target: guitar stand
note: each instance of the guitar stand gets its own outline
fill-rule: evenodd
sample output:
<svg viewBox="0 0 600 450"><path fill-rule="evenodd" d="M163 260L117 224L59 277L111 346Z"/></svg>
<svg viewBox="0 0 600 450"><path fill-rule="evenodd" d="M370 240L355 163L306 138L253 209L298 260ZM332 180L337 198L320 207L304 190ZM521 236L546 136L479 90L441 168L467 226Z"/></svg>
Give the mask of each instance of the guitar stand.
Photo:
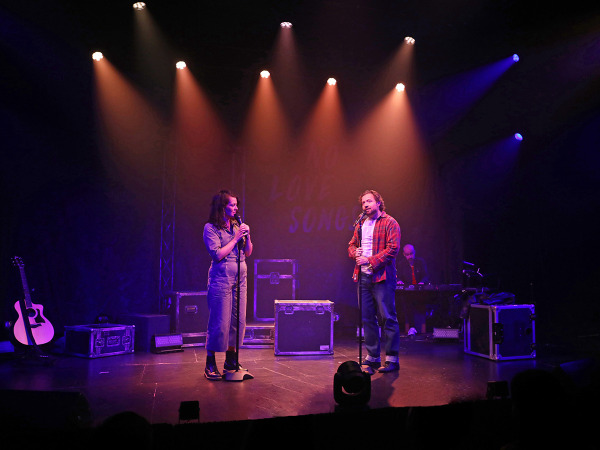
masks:
<svg viewBox="0 0 600 450"><path fill-rule="evenodd" d="M42 352L41 350L36 344L27 348L24 353L20 356L18 358L15 362L22 365L33 366L42 366L47 367L53 365L56 359L53 357Z"/></svg>

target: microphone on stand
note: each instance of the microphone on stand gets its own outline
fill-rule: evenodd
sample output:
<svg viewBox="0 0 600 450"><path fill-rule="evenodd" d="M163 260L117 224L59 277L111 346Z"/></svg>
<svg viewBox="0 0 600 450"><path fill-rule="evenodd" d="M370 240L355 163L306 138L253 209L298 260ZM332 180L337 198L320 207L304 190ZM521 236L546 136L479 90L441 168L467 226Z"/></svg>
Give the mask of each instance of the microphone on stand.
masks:
<svg viewBox="0 0 600 450"><path fill-rule="evenodd" d="M356 227L356 225L360 223L360 222L366 214L365 212L362 212L359 216L354 223L354 225L352 226Z"/></svg>
<svg viewBox="0 0 600 450"><path fill-rule="evenodd" d="M237 224L241 226L242 222L243 223L241 218L239 214L236 213L233 218L239 223ZM246 243L246 237L244 236L238 243L240 244L240 248L244 248Z"/></svg>

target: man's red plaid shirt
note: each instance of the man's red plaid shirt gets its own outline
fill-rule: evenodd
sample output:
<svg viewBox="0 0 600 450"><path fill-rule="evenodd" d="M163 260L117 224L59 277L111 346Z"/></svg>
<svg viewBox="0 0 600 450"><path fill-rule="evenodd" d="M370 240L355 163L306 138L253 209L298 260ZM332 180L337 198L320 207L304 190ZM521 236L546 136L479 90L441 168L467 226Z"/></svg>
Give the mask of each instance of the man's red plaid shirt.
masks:
<svg viewBox="0 0 600 450"><path fill-rule="evenodd" d="M401 231L399 225L395 219L384 211L376 220L373 232L372 251L373 255L368 258L370 264L373 270L373 282L380 282L392 275L395 279L396 273L395 261L400 248ZM359 247L358 230L362 227L362 222L355 227L353 237L349 243L348 252L350 258L355 259L356 248ZM357 282L358 276L359 266L356 265L353 274L353 280Z"/></svg>

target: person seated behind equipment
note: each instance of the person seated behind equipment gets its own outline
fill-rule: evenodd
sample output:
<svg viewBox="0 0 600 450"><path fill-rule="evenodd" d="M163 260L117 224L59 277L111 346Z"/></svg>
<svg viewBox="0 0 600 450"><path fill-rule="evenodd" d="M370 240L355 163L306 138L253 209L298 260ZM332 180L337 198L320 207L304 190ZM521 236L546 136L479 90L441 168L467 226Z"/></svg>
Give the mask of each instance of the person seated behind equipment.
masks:
<svg viewBox="0 0 600 450"><path fill-rule="evenodd" d="M397 285L403 285L405 290L411 291L417 285L424 285L429 283L429 277L425 261L421 258L415 257L415 249L413 245L408 244L403 247L403 252L404 258L399 258L397 281ZM426 305L418 303L405 298L402 306L405 319L405 331L410 335L418 333L426 334ZM414 327L411 327L411 321Z"/></svg>
<svg viewBox="0 0 600 450"><path fill-rule="evenodd" d="M429 283L429 277L426 264L424 260L415 256L415 249L413 245L409 244L404 246L403 251L404 258L399 258L398 277L397 285L410 285L425 284Z"/></svg>

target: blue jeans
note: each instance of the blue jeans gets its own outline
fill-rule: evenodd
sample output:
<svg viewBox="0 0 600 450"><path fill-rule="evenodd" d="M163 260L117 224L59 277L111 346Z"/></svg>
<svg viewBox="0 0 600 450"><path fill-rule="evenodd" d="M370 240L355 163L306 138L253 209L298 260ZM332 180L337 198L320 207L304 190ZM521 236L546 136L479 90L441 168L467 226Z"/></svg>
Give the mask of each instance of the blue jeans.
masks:
<svg viewBox="0 0 600 450"><path fill-rule="evenodd" d="M397 356L399 352L400 340L400 330L397 318L395 302L395 279L387 279L381 282L374 283L370 275L360 274L358 290L361 296L362 308L362 321L364 329L364 336L366 349L369 356L376 358L380 358L381 346L381 341L379 333L379 324L381 321L382 337L384 338L385 354L391 356Z"/></svg>

